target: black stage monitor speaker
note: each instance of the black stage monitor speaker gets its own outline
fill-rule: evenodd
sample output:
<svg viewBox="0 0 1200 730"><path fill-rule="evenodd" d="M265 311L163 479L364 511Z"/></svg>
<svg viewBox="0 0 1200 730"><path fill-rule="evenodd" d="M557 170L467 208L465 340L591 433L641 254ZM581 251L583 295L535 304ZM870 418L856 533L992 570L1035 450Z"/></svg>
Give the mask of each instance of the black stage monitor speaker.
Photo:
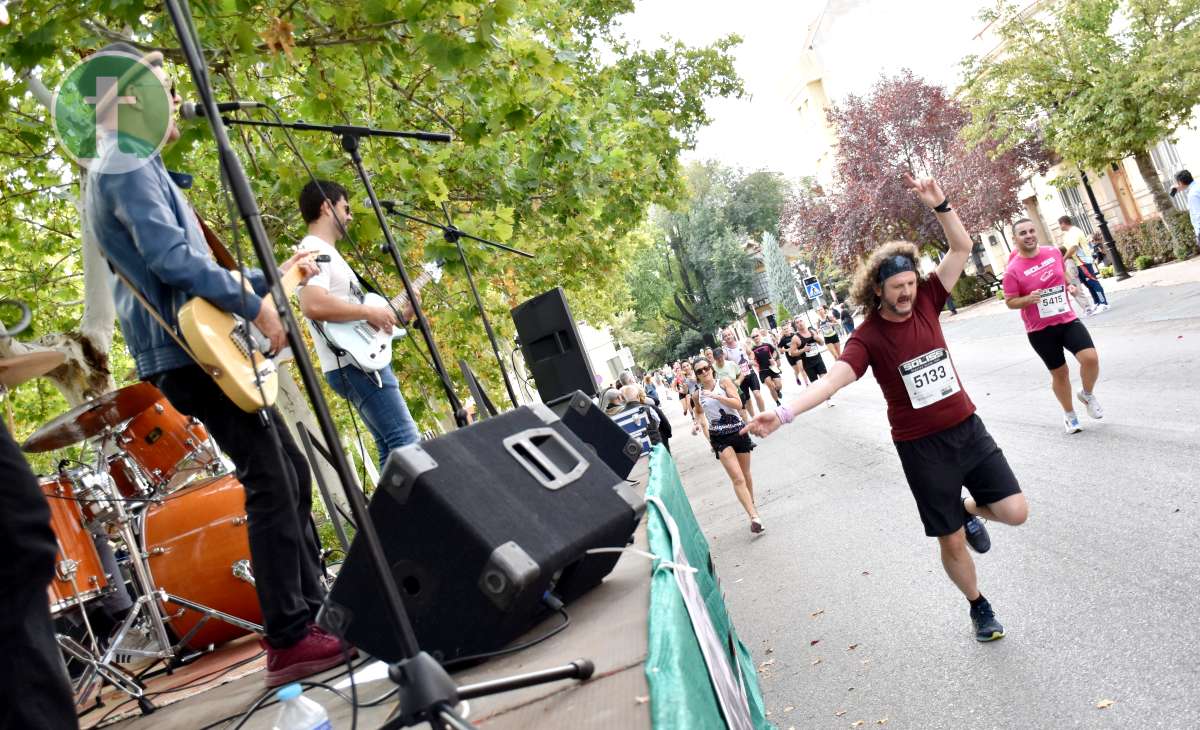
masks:
<svg viewBox="0 0 1200 730"><path fill-rule="evenodd" d="M619 553L585 554L591 548L626 546L644 511L643 498L596 456L548 407L541 404L509 411L444 436L391 451L369 509L422 648L441 661L501 648L533 626L548 610L542 596L551 592L566 603L593 588L614 568ZM372 655L391 663L402 658L397 629L380 599L380 587L363 543L356 538L321 612L320 623Z"/></svg>
<svg viewBox="0 0 1200 730"><path fill-rule="evenodd" d="M576 392L547 404L571 430L591 448L608 467L621 477L627 477L641 455L641 445L599 408L591 398L581 391Z"/></svg>
<svg viewBox="0 0 1200 730"><path fill-rule="evenodd" d="M590 396L596 395L596 382L562 289L556 288L523 302L510 311L518 333L522 354L534 378L542 402L550 402L578 390Z"/></svg>

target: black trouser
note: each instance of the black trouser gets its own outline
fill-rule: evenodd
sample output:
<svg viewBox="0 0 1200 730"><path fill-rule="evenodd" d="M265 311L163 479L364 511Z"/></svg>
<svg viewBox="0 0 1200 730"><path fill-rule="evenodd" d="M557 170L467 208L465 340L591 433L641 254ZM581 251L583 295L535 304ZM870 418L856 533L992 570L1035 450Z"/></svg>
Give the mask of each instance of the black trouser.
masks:
<svg viewBox="0 0 1200 730"><path fill-rule="evenodd" d="M275 440L259 413L247 413L238 408L198 366L192 365L158 374L150 378L179 412L198 418L235 465L237 477L244 487L252 567L264 619L267 642L278 649L291 646L306 635L309 623L314 620L324 594L320 581L319 551L311 527L312 490L310 469L275 408L265 410L274 424L283 452L276 448Z"/></svg>
<svg viewBox="0 0 1200 730"><path fill-rule="evenodd" d="M7 697L0 704L0 728L46 728L54 730L78 727L71 688L50 617L47 588L53 576L58 543L50 526L49 508L36 479L5 426L0 423L0 556L0 672L0 692Z"/></svg>

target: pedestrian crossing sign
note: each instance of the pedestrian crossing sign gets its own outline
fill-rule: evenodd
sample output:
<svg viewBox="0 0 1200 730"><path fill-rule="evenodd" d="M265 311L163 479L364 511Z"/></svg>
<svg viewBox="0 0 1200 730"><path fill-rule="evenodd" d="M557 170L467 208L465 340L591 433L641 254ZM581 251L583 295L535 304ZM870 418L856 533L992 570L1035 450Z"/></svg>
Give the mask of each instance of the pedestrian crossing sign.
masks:
<svg viewBox="0 0 1200 730"><path fill-rule="evenodd" d="M804 280L804 286L806 297L812 301L821 297L823 292L820 282L818 281L816 277L809 277Z"/></svg>

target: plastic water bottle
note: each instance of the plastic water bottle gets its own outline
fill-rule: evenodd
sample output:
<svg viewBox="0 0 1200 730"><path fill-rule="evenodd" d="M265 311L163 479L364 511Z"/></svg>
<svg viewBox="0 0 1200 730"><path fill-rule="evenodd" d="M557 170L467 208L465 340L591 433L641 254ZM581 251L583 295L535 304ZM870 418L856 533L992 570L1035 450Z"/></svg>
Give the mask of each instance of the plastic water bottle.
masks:
<svg viewBox="0 0 1200 730"><path fill-rule="evenodd" d="M302 687L298 684L289 684L279 689L275 695L281 706L273 726L273 730L331 730L332 728L328 715L320 704L302 695Z"/></svg>

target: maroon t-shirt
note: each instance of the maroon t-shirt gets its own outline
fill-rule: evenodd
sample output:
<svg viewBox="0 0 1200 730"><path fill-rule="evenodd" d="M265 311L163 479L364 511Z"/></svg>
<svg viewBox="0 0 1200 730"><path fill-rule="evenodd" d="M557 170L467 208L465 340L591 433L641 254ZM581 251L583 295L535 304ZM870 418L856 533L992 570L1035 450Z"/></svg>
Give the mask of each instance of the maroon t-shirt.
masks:
<svg viewBox="0 0 1200 730"><path fill-rule="evenodd" d="M840 359L850 365L860 379L870 366L888 404L888 416L894 441L910 441L938 432L959 424L975 412L975 407L960 384L940 326L939 314L949 294L935 273L919 284L911 317L903 322L892 322L873 312L855 331L845 344Z"/></svg>

